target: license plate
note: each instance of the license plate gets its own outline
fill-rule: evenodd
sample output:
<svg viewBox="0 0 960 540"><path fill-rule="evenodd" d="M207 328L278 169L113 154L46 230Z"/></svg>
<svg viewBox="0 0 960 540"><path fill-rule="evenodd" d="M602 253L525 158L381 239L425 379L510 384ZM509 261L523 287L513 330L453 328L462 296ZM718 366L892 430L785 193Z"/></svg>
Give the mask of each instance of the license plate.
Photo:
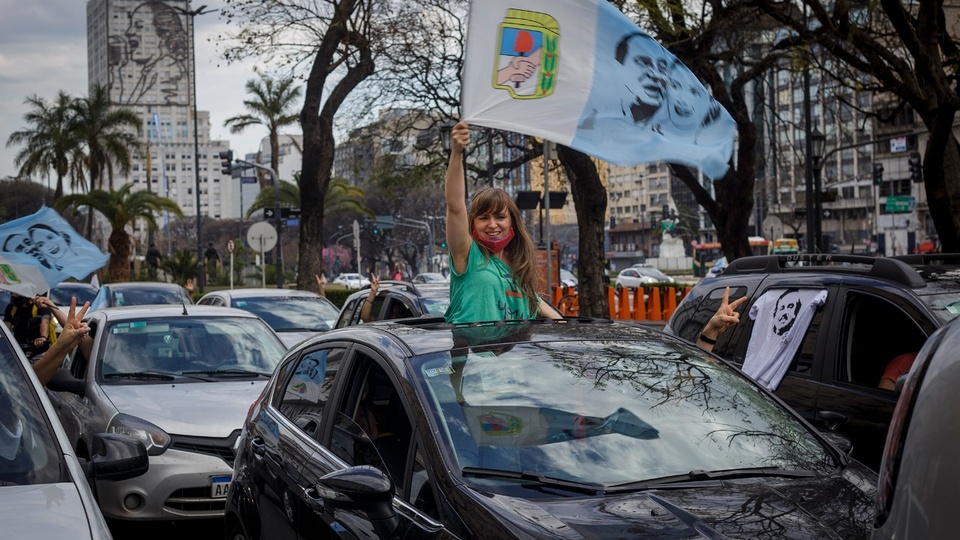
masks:
<svg viewBox="0 0 960 540"><path fill-rule="evenodd" d="M211 498L226 498L231 482L231 477L227 476L221 477L213 477L211 480Z"/></svg>

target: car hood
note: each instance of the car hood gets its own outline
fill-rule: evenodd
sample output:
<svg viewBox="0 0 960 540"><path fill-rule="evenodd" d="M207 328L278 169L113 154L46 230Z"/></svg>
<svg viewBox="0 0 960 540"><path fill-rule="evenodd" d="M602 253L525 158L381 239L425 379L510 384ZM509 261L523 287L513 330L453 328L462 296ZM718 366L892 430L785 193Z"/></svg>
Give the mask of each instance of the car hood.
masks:
<svg viewBox="0 0 960 540"><path fill-rule="evenodd" d="M103 391L120 413L132 415L152 423L170 434L219 438L227 437L234 431L241 428L248 408L259 396L266 383L266 379L252 380L209 383L180 383L168 384L103 386Z"/></svg>
<svg viewBox="0 0 960 540"><path fill-rule="evenodd" d="M874 480L864 477L853 483L837 475L833 477L804 480L711 484L707 487L688 487L684 489L654 491L594 498L553 498L538 500L495 495L478 497L514 535L520 529L535 537L626 539L645 537L666 539L781 538L841 538L868 537L872 521ZM490 523L478 523L473 526L490 527ZM856 486L862 484L866 491Z"/></svg>
<svg viewBox="0 0 960 540"><path fill-rule="evenodd" d="M85 508L75 485L68 482L53 484L0 487L0 520L3 524L3 536L10 538L62 538L79 539L106 538L99 530L95 533L91 533L90 523L97 520L86 512L100 512L97 508Z"/></svg>

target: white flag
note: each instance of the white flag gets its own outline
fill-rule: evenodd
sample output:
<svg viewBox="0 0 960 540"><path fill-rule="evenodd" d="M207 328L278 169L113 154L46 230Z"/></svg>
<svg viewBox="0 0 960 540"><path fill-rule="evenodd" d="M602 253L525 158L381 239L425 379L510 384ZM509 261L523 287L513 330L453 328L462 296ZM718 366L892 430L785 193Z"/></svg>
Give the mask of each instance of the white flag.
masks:
<svg viewBox="0 0 960 540"><path fill-rule="evenodd" d="M708 177L718 179L727 172L736 133L736 123L684 64L605 0L475 0L471 3L461 103L463 121L477 125L523 133L556 142L618 165L664 161L698 167Z"/></svg>

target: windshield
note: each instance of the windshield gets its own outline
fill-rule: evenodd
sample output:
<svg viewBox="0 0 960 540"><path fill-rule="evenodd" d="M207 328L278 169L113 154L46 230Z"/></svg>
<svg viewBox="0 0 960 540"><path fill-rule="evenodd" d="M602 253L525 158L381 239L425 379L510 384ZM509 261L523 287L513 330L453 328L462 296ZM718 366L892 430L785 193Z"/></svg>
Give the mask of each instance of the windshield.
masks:
<svg viewBox="0 0 960 540"><path fill-rule="evenodd" d="M182 288L176 287L171 289L151 288L145 288L141 289L131 288L127 288L110 291L112 306L148 305L155 304L179 304L181 303L192 304L192 300L186 292Z"/></svg>
<svg viewBox="0 0 960 540"><path fill-rule="evenodd" d="M960 291L955 289L948 291L941 288L931 294L924 294L919 296L932 310L943 325L960 315Z"/></svg>
<svg viewBox="0 0 960 540"><path fill-rule="evenodd" d="M666 275L656 268L640 267L635 269L642 275L648 277L654 278L661 281L668 281L669 279Z"/></svg>
<svg viewBox="0 0 960 540"><path fill-rule="evenodd" d="M60 464L62 459L51 427L20 359L12 348L10 342L0 336L0 486L53 483L62 481Z"/></svg>
<svg viewBox="0 0 960 540"><path fill-rule="evenodd" d="M423 357L412 365L420 384L457 470L469 467L532 473L556 478L609 485L640 481L698 471L715 471L759 467L826 470L835 466L827 451L807 429L747 379L694 348L667 341L610 341L521 344L506 352L477 349Z"/></svg>
<svg viewBox="0 0 960 540"><path fill-rule="evenodd" d="M158 375L180 375L192 373L244 373L252 375L270 375L286 351L272 331L260 319L229 317L177 317L134 320L126 320L109 325L102 343L100 373L105 381L127 381L129 373L150 373ZM167 377L156 377L148 380L161 383Z"/></svg>
<svg viewBox="0 0 960 540"><path fill-rule="evenodd" d="M70 287L55 287L49 291L49 297L52 302L58 306L69 306L73 297L77 297L77 305L81 306L88 301L92 302L96 295L98 289L85 287Z"/></svg>
<svg viewBox="0 0 960 540"><path fill-rule="evenodd" d="M233 307L252 312L262 319L277 332L294 331L325 331L332 328L339 313L336 307L331 303L319 297L299 297L286 296L282 297L266 297L234 299L232 303Z"/></svg>

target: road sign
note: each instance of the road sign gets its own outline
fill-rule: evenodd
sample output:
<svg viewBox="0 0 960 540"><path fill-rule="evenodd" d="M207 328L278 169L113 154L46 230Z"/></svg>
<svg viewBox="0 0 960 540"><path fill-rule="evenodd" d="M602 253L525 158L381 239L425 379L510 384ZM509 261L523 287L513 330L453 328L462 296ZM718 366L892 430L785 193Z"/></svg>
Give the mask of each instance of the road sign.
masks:
<svg viewBox="0 0 960 540"><path fill-rule="evenodd" d="M264 211L264 217L267 219L274 219L276 216L275 209L271 208L265 208Z"/></svg>
<svg viewBox="0 0 960 540"><path fill-rule="evenodd" d="M228 253L233 253L234 251L234 242L232 239L227 241L227 249Z"/></svg>
<svg viewBox="0 0 960 540"><path fill-rule="evenodd" d="M249 229L246 237L248 245L254 250L261 253L271 250L276 245L278 237L276 230L273 225L264 221L253 223Z"/></svg>
<svg viewBox="0 0 960 540"><path fill-rule="evenodd" d="M888 196L886 200L885 211L889 213L907 213L912 211L915 207L915 197L911 196Z"/></svg>
<svg viewBox="0 0 960 540"><path fill-rule="evenodd" d="M301 217L301 208L291 208L285 207L280 209L280 217L284 219L290 219L297 218Z"/></svg>

